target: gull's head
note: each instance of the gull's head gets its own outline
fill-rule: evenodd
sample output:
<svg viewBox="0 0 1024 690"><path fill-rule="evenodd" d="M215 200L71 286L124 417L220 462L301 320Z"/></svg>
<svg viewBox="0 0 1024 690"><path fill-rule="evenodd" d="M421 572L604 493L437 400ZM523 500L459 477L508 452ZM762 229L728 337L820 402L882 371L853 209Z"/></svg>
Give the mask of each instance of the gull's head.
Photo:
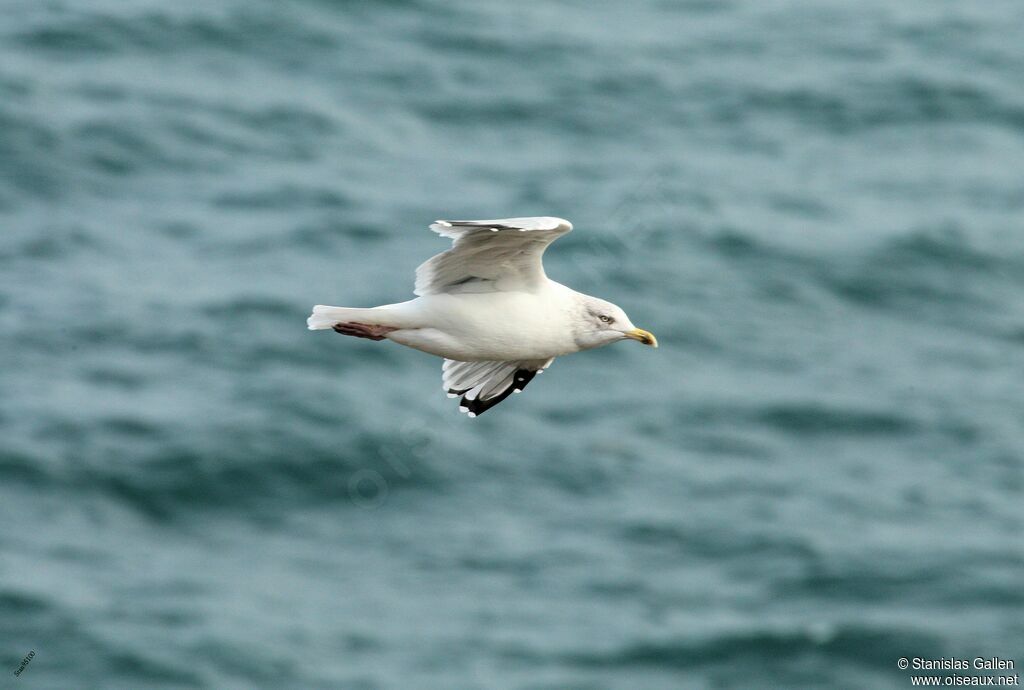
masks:
<svg viewBox="0 0 1024 690"><path fill-rule="evenodd" d="M607 301L587 296L583 302L583 310L580 315L581 320L574 335L577 343L581 349L589 349L625 339L632 339L655 348L659 345L654 335L648 331L635 327L629 318L621 308Z"/></svg>

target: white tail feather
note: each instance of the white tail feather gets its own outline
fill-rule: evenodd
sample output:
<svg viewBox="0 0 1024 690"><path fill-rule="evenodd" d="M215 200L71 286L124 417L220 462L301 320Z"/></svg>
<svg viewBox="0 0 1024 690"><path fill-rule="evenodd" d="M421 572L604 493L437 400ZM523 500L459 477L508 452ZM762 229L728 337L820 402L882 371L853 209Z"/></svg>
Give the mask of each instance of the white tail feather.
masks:
<svg viewBox="0 0 1024 690"><path fill-rule="evenodd" d="M316 305L307 321L307 325L310 330L332 329L336 323L351 322L380 325L389 325L389 319L382 319L381 308L350 308L321 305Z"/></svg>

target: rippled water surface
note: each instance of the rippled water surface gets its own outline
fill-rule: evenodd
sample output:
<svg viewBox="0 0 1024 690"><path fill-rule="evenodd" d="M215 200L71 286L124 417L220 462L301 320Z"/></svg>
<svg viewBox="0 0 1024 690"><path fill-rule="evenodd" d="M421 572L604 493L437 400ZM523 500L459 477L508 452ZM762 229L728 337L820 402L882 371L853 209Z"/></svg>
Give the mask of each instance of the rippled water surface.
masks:
<svg viewBox="0 0 1024 690"><path fill-rule="evenodd" d="M14 683L30 688L453 688L578 689L910 687L896 658L999 656L1024 664L1024 45L1020 2L838 1L453 2L8 0L0 21L0 673L14 673L30 649L36 654ZM662 341L657 351L626 344L558 360L527 392L470 421L441 393L439 360L401 347L305 331L307 308L317 302L362 306L408 299L415 265L446 245L425 228L436 217L568 216L577 227L546 256L551 277L617 302Z"/></svg>

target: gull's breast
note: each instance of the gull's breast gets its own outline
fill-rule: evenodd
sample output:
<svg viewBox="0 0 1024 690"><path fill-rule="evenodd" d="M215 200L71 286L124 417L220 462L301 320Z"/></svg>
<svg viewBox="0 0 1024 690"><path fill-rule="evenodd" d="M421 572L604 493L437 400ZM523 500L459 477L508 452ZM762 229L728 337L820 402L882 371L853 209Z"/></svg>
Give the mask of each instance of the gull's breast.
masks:
<svg viewBox="0 0 1024 690"><path fill-rule="evenodd" d="M429 295L420 299L424 322L431 327L421 334L431 340L429 351L449 359L499 361L526 359L544 359L573 352L578 349L572 336L567 308L559 293L546 291L541 293L507 292ZM398 333L394 340L421 349L427 349L404 341L408 338L417 339L413 334Z"/></svg>

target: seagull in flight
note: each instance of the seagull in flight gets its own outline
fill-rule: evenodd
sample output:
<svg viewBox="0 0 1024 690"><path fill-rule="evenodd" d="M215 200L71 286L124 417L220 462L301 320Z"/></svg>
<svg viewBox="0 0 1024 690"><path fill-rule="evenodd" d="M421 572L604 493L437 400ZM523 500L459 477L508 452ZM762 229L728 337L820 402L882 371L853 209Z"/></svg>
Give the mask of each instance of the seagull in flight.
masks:
<svg viewBox="0 0 1024 690"><path fill-rule="evenodd" d="M538 374L546 370L557 357L629 339L657 348L655 335L634 326L623 310L614 304L573 290L546 277L542 262L543 253L554 240L572 230L570 221L553 217L524 217L490 220L435 221L429 228L454 242L452 247L428 260L417 268L414 293L417 299L370 308L356 308L316 305L306 323L311 331L331 329L340 334L379 341L385 339L444 358L442 370L443 388L450 397L460 397L459 410L474 418L521 390Z"/></svg>

